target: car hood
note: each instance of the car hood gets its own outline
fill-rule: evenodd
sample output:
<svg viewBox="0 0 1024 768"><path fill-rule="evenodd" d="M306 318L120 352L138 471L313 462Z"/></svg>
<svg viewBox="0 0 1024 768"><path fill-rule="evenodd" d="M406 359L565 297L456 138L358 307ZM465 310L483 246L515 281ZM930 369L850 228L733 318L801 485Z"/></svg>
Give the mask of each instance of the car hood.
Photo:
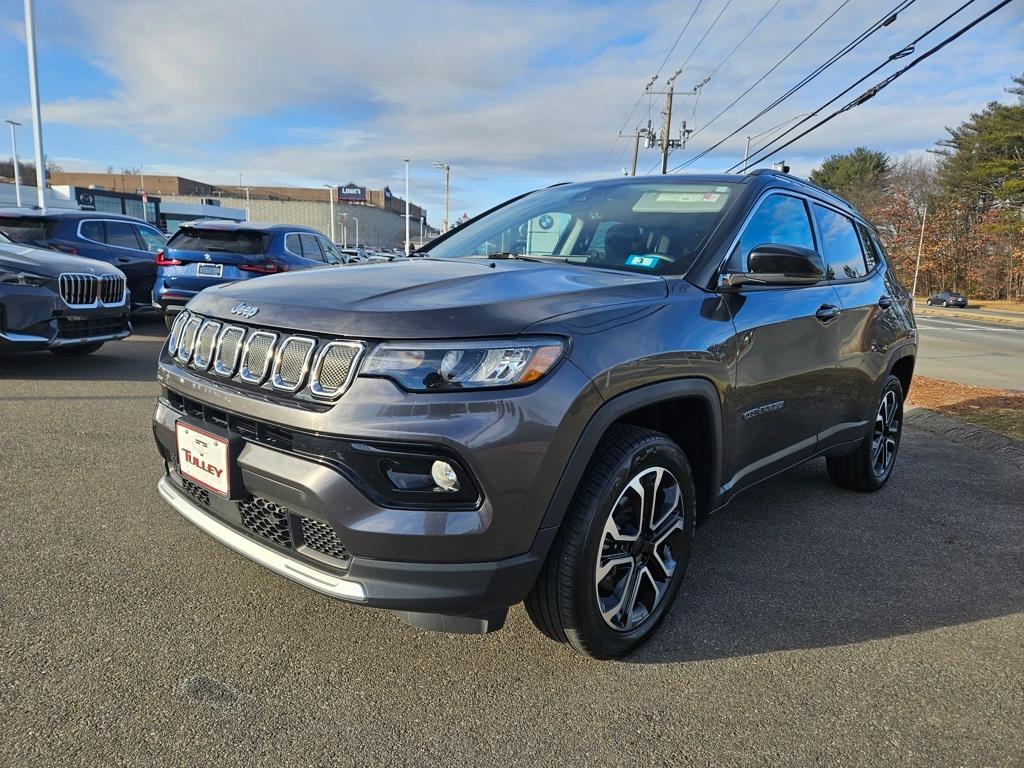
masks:
<svg viewBox="0 0 1024 768"><path fill-rule="evenodd" d="M61 253L56 251L13 244L0 243L0 267L20 270L48 277L55 277L64 272L70 272L100 275L107 274L122 274L118 269L102 261Z"/></svg>
<svg viewBox="0 0 1024 768"><path fill-rule="evenodd" d="M188 308L200 313L269 327L374 339L473 337L516 334L533 324L556 315L611 305L662 299L667 295L667 282L660 277L578 266L512 261L412 259L388 263L327 268L269 276L208 288L191 301Z"/></svg>

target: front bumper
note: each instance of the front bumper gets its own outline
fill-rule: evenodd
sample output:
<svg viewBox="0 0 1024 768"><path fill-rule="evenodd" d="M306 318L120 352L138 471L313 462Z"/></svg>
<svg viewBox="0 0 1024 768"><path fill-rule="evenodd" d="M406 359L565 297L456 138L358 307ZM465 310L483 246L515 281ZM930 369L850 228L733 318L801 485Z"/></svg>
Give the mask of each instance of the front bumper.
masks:
<svg viewBox="0 0 1024 768"><path fill-rule="evenodd" d="M83 309L70 309L55 292L46 287L16 286L7 288L0 304L0 350L13 351L31 351L111 341L125 338L132 333L128 301L117 307L102 307Z"/></svg>

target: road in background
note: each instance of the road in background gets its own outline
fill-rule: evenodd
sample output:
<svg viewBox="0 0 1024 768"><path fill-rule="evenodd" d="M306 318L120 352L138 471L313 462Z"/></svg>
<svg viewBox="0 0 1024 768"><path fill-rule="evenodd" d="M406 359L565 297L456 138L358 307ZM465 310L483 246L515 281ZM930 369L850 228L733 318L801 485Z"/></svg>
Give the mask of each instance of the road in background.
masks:
<svg viewBox="0 0 1024 768"><path fill-rule="evenodd" d="M920 336L919 356L915 370L916 374L975 386L1007 389L1024 390L1024 327L955 318L946 318L933 315L919 315L917 319Z"/></svg>
<svg viewBox="0 0 1024 768"><path fill-rule="evenodd" d="M173 513L155 491L161 471L149 421L159 389L153 378L163 325L140 323L135 336L84 359L62 359L45 353L4 361L0 371L0 546L0 765L334 765L838 765L1024 765L1021 639L1024 635L1024 521L1021 514L1024 478L1016 467L927 433L908 430L891 483L877 495L841 491L828 481L820 460L755 488L698 528L687 583L658 635L625 663L586 661L540 636L517 606L503 631L486 637L432 634L403 625L389 613L346 605L299 587L227 550Z"/></svg>

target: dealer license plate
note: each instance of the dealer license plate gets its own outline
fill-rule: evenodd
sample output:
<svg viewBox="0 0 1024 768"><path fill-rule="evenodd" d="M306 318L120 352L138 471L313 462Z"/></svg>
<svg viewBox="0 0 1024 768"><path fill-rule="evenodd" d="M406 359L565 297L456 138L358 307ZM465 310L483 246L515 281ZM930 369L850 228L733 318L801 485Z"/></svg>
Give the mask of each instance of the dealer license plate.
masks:
<svg viewBox="0 0 1024 768"><path fill-rule="evenodd" d="M179 421L176 425L178 462L182 476L224 497L230 497L230 459L228 442L195 427Z"/></svg>

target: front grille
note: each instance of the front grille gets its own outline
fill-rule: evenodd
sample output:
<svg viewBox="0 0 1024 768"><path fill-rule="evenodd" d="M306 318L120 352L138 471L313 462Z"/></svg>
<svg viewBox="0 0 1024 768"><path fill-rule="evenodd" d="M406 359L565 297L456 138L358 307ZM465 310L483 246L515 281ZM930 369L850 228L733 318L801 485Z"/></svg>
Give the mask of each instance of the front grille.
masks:
<svg viewBox="0 0 1024 768"><path fill-rule="evenodd" d="M226 379L282 397L282 392L308 402L336 400L347 389L356 374L360 360L367 346L363 341L322 340L311 336L282 334L268 329L229 325L185 310L176 319L168 336L167 351L177 364Z"/></svg>
<svg viewBox="0 0 1024 768"><path fill-rule="evenodd" d="M255 496L252 500L239 502L239 509L243 525L250 531L275 544L289 549L293 547L289 518L289 510L275 503Z"/></svg>
<svg viewBox="0 0 1024 768"><path fill-rule="evenodd" d="M325 397L334 397L343 391L347 386L354 371L356 363L364 348L361 343L349 342L331 342L322 350L314 369L311 382L311 390L314 395Z"/></svg>
<svg viewBox="0 0 1024 768"><path fill-rule="evenodd" d="M303 542L305 546L322 554L341 560L348 560L350 556L346 548L337 537L333 527L321 521L305 517L300 517Z"/></svg>
<svg viewBox="0 0 1024 768"><path fill-rule="evenodd" d="M96 306L100 304L111 305L118 305L124 302L126 288L125 278L119 275L103 275L99 276L81 273L62 273L59 277L58 284L61 297L68 306L78 308Z"/></svg>
<svg viewBox="0 0 1024 768"><path fill-rule="evenodd" d="M286 339L280 347L277 358L273 380L274 388L290 391L295 391L303 384L316 343L315 339L305 337L293 336Z"/></svg>
<svg viewBox="0 0 1024 768"><path fill-rule="evenodd" d="M58 318L58 337L64 339L84 339L96 337L110 336L126 331L128 327L126 319L120 315L116 317L96 318L73 320L65 318Z"/></svg>
<svg viewBox="0 0 1024 768"><path fill-rule="evenodd" d="M208 369L213 357L216 339L221 328L220 322L207 320L202 326L196 337L195 346L192 362L192 367L202 370Z"/></svg>
<svg viewBox="0 0 1024 768"><path fill-rule="evenodd" d="M206 506L210 506L210 494L208 490L183 477L181 477L183 487L186 492L196 503Z"/></svg>
<svg viewBox="0 0 1024 768"><path fill-rule="evenodd" d="M273 347L276 342L276 335L270 332L258 331L249 336L243 349L240 377L246 382L258 384L265 380L272 360Z"/></svg>

